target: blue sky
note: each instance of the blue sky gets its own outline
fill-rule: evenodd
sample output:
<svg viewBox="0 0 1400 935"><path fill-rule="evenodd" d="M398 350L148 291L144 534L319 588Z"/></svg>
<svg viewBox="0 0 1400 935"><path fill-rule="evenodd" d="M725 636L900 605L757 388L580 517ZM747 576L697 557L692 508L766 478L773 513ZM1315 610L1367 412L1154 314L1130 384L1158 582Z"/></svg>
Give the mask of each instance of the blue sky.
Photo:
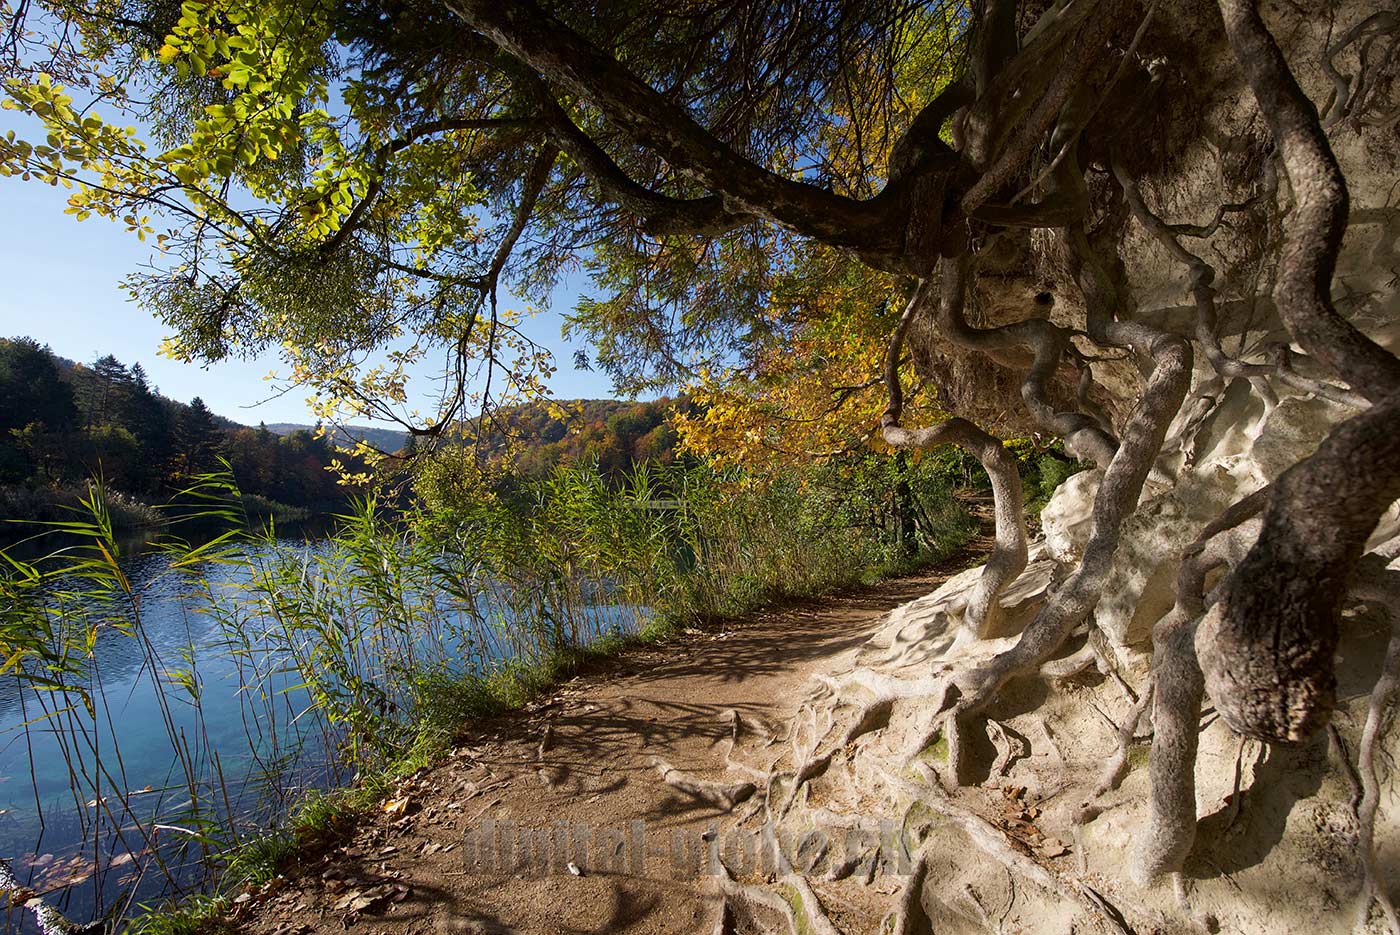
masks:
<svg viewBox="0 0 1400 935"><path fill-rule="evenodd" d="M139 361L164 395L183 401L199 395L215 413L242 423L311 421L301 388L269 400L276 386L263 379L271 371L283 371L275 354L251 361L227 361L205 367L180 363L157 356L157 348L167 332L161 322L131 301L118 284L124 275L151 261L152 249L113 223L95 217L80 223L64 213L68 190L13 178L0 178L0 307L0 337L27 335L47 344L59 355L89 364L97 356L111 352L128 365ZM564 282L553 298L553 309L528 322L525 331L536 341L554 351L559 370L551 384L558 398L613 396L610 380L598 372L573 369L572 352L584 345L565 342L560 333L562 314L571 308L580 282ZM0 114L0 132L23 127L14 113ZM431 411L431 380L422 379L423 411Z"/></svg>

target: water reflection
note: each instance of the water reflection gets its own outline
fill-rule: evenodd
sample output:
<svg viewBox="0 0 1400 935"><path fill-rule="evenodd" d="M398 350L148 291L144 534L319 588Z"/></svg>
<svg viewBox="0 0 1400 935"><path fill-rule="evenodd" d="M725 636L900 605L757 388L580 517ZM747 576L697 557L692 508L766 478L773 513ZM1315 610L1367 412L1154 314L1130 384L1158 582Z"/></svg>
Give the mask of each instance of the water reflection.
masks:
<svg viewBox="0 0 1400 935"><path fill-rule="evenodd" d="M316 650L314 633L298 633L295 648L270 620L250 615L244 593L258 567L279 562L335 579L356 575L327 541L304 536L239 546L241 560L177 568L168 553L152 549L147 537L131 537L120 544L120 568L130 582L130 595L116 594L109 624L99 627L68 691L37 691L14 671L0 677L0 857L13 859L17 876L79 922L124 910L128 905L199 888L207 881L205 855L228 843L229 832L256 835L309 789L344 784L348 779L337 755L346 735L317 709L296 665ZM463 587L461 598L439 602L429 586L405 597L426 609L405 634L390 634L387 658L445 660L461 670L522 650L513 621L493 598L500 583L476 581ZM568 636L581 642L603 633L637 625L643 610L613 603L607 586L580 584L567 616L583 629ZM352 624L342 634L355 672L376 673L382 645ZM325 597L301 580L288 589L297 600L314 603ZM11 911L5 931L31 932L29 915ZM52 541L24 544L30 556L46 554L58 546ZM362 612L353 598L336 610L352 617ZM480 640L482 632L499 634L492 643ZM139 614L139 626L120 628Z"/></svg>
<svg viewBox="0 0 1400 935"><path fill-rule="evenodd" d="M114 596L113 618L139 616L140 628L124 631L112 625L99 627L77 679L68 678L69 691L37 691L13 671L0 679L0 856L12 858L21 881L39 891L53 894L59 907L79 920L99 916L134 893L142 897L197 884L203 875L198 865L204 846L230 815L250 829L308 786L339 780L332 754L335 739L315 719L297 720L312 702L293 670L272 659L239 658L229 653L225 634L208 612L209 598L248 580L249 564L205 563L186 570L173 570L170 555L149 548L149 536L133 536L121 541L120 567L131 584L131 597ZM13 549L34 558L62 547L83 545L46 539ZM315 542L284 540L277 548L312 552L323 547ZM11 912L7 931L28 931L31 921ZM269 546L249 545L243 551L254 562Z"/></svg>

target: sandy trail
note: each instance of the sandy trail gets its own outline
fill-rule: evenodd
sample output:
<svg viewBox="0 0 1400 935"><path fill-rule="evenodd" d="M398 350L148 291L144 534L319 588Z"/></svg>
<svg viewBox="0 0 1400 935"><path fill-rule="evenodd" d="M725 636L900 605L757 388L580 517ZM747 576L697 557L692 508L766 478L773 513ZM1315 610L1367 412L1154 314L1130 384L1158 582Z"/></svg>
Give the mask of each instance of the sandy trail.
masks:
<svg viewBox="0 0 1400 935"><path fill-rule="evenodd" d="M748 723L781 724L797 706L814 671L834 669L840 655L855 652L889 609L929 592L980 553L977 540L962 554L923 574L847 591L684 635L664 645L628 652L599 672L576 677L522 711L478 724L446 761L403 784L407 813L377 817L344 843L303 862L238 907L231 922L238 930L264 933L357 932L388 933L693 933L704 929L715 912L709 882L696 872L704 840L727 816L661 782L654 758L708 779L722 779L732 709ZM576 876L566 865L571 859L582 873Z"/></svg>

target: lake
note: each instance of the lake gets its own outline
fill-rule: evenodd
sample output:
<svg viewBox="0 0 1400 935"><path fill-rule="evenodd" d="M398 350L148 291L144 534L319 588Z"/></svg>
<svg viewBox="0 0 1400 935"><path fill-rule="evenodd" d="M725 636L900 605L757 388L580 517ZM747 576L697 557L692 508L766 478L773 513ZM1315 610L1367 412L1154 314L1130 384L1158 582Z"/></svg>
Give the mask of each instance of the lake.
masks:
<svg viewBox="0 0 1400 935"><path fill-rule="evenodd" d="M388 672L411 662L474 670L525 649L492 582L469 584L454 598L435 586L397 595L403 619L344 621L365 616L341 602L360 592L335 590L365 572L322 539L290 538L240 545L234 554L186 568L139 537L123 540L117 565L130 583L130 596L120 595L112 623L92 628L89 648L63 691L40 691L13 670L0 677L0 857L10 858L17 876L78 922L207 885L207 850L222 847L236 834L258 834L310 789L341 785L351 778L340 754L349 727L328 717L302 674L321 662L350 681L389 682ZM590 586L582 606L573 607L575 641L636 626L645 611L609 601L606 588ZM334 616L340 627L323 646L316 633L249 611L248 595L262 593L273 607L286 598L292 611ZM6 932L30 931L28 913L10 912ZM379 559L387 569L395 560L389 552ZM386 704L404 700L389 689Z"/></svg>

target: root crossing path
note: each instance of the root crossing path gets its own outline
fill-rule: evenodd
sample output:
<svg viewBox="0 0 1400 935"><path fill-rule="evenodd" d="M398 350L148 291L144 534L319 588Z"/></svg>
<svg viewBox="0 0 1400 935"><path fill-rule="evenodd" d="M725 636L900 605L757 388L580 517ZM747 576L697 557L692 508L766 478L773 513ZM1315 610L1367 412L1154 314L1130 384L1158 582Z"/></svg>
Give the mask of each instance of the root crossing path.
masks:
<svg viewBox="0 0 1400 935"><path fill-rule="evenodd" d="M736 735L774 735L772 759L778 758L787 721L818 672L835 670L842 654L854 654L890 609L927 593L977 555L984 536L961 555L923 574L792 605L704 631L689 631L664 645L629 652L596 673L577 677L520 712L479 724L446 761L405 781L380 812L338 844L294 863L292 870L236 904L229 922L240 931L284 935L315 932L432 933L691 933L714 930L717 895L730 880L707 856L718 851L749 794L726 761ZM836 918L844 932L868 931L878 925L886 896L872 892L871 918ZM755 762L751 783L763 791L765 762Z"/></svg>

